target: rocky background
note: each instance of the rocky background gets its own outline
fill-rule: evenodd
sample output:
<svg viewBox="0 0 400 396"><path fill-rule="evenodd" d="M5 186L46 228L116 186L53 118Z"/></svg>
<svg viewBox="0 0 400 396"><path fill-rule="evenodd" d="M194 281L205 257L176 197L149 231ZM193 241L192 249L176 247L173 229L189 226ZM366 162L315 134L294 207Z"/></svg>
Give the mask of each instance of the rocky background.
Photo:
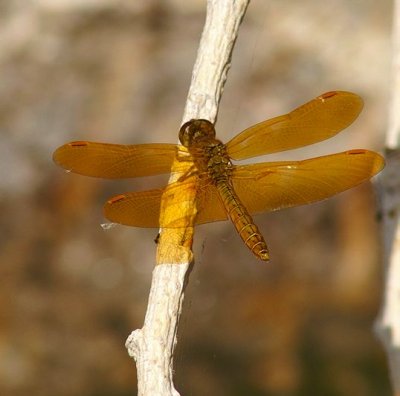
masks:
<svg viewBox="0 0 400 396"><path fill-rule="evenodd" d="M136 370L123 345L131 330L142 326L155 256L156 231L119 226L103 231L102 205L108 197L127 191L153 188L166 182L166 178L120 181L103 181L66 173L51 162L53 149L70 140L84 139L120 143L177 142L177 136L205 14L205 0L1 0L0 5L0 318L0 394L4 396L122 396L135 394ZM371 328L379 308L383 274L375 192L368 183L324 202L256 217L270 247L272 259L268 265L253 259L228 221L198 227L195 246L196 263L186 293L175 362L176 386L183 396L290 396L315 395L320 396L390 395L386 358ZM320 144L268 158L298 159L356 148L382 149L386 126L390 84L392 2L387 0L279 1L253 0L243 21L221 107L216 131L224 142L249 125L286 112L324 92L337 89L357 92L365 99L365 109L356 123L339 136Z"/></svg>

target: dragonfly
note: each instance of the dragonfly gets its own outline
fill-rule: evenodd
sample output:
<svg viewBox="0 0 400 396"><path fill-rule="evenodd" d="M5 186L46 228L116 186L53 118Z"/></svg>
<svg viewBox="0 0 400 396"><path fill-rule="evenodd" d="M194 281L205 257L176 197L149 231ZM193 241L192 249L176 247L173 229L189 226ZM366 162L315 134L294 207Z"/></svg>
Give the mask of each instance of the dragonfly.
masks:
<svg viewBox="0 0 400 396"><path fill-rule="evenodd" d="M120 194L108 200L104 207L104 216L112 222L137 227L185 228L188 219L179 204L179 191L185 183L196 187L196 212L195 225L230 219L244 243L258 259L269 261L268 247L258 227L253 220L252 215L315 202L328 198L368 180L384 168L384 158L376 152L363 149L354 149L334 154L297 161L264 162L242 165L232 162L306 146L330 138L350 125L358 116L364 106L361 97L351 92L331 91L321 95L288 113L256 124L246 129L234 137L226 145L217 139L213 123L205 119L193 119L183 124L179 133L180 145L163 143L131 145L125 145L84 141L73 141L58 148L52 157L56 163L67 170L82 175L112 179L141 177L169 173L173 164L179 176L175 182L164 188ZM161 201L167 188L175 189L176 213L174 220L162 221L160 215Z"/></svg>

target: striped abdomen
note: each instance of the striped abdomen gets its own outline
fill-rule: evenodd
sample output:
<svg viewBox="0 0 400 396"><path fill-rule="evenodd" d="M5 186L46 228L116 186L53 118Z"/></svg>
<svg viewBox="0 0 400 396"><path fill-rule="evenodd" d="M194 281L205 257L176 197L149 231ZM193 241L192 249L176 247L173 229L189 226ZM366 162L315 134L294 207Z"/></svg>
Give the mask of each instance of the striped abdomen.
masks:
<svg viewBox="0 0 400 396"><path fill-rule="evenodd" d="M268 249L265 240L254 223L252 218L237 196L231 185L230 185L228 181L218 181L216 185L228 214L243 241L256 256L262 260L268 261L269 259Z"/></svg>

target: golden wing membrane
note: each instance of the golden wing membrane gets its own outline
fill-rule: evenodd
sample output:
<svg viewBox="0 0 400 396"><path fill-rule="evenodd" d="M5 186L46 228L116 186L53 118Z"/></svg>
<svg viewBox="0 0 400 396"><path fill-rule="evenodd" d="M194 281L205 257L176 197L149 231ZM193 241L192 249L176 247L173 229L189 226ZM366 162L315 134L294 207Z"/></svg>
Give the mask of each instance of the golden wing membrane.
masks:
<svg viewBox="0 0 400 396"><path fill-rule="evenodd" d="M384 166L384 160L378 153L360 149L299 161L268 162L251 165L239 166L235 168L232 180L234 188L241 201L251 214L276 210L311 203L325 199L351 188L367 180L378 173Z"/></svg>
<svg viewBox="0 0 400 396"><path fill-rule="evenodd" d="M233 172L232 183L236 193L250 214L265 212L306 204L322 200L353 187L367 180L379 172L384 167L384 160L379 154L365 150L351 150L345 152L299 161L266 162L252 165L236 166ZM180 215L184 203L183 198L174 202L177 215L173 222L160 224L160 211L162 195L165 189L153 190L127 193L110 199L105 205L104 210L105 217L113 222L138 227L155 227L175 228L187 226L187 219ZM215 186L207 182L198 180L196 202L198 213L194 224L201 224L229 219ZM185 196L179 192L185 188L193 188L193 181L186 181L169 184L170 192Z"/></svg>
<svg viewBox="0 0 400 396"><path fill-rule="evenodd" d="M334 91L326 93L299 107L288 114L270 119L257 124L245 130L233 138L227 145L227 150L230 157L237 160L288 150L304 146L330 138L349 125L356 119L363 107L363 101L359 96L353 93L342 91Z"/></svg>
<svg viewBox="0 0 400 396"><path fill-rule="evenodd" d="M161 200L163 189L155 189L151 190L134 192L118 195L108 200L104 206L104 214L107 219L114 223L122 224L130 226L149 228L155 228L159 227Z"/></svg>
<svg viewBox="0 0 400 396"><path fill-rule="evenodd" d="M192 197L195 191L197 210L196 224L226 220L228 217L219 193L207 174L199 174L195 168L192 157L200 156L203 152L192 149L190 153L185 147L173 144L156 144L124 145L78 141L63 145L55 151L53 158L56 163L68 170L83 175L105 178L130 178L169 173L174 163L174 171L182 176L175 182L162 189L126 193L112 198L105 204L104 211L106 218L113 222L138 227L159 227L174 228L188 226L188 219L182 209L188 202L186 197ZM233 167L230 181L238 197L250 214L275 210L310 203L324 199L355 186L376 174L384 167L384 160L379 154L365 150L351 150L346 152L300 161L269 162ZM352 93L340 91L326 93L285 115L262 122L247 129L232 139L227 145L227 153L234 159L238 160L260 155L296 148L330 138L352 123L361 111L363 104L360 97ZM162 204L174 205L167 211L172 213L171 219L159 218ZM185 194L186 189L191 189L191 194ZM170 204L166 197L173 197Z"/></svg>
<svg viewBox="0 0 400 396"><path fill-rule="evenodd" d="M219 197L217 189L211 184L206 184L200 183L196 186L192 181L187 180L182 182L176 182L169 185L164 189L157 189L145 191L132 192L116 196L108 200L104 207L104 214L106 218L112 222L136 227L155 228L159 227L172 228L184 227L188 225L188 219L182 215L182 207L185 203L182 190L186 188L197 188L196 203L198 212L195 223L200 224L216 221L225 220L228 218L223 205ZM175 211L174 220L167 223L160 223L160 212L162 195L167 188L170 194L176 194L183 199L175 199L173 202L174 207L168 208Z"/></svg>
<svg viewBox="0 0 400 396"><path fill-rule="evenodd" d="M108 178L112 179L117 178L129 178L161 174L170 172L172 164L178 151L183 152L188 151L181 146L170 144L152 144L130 145L123 145L82 141L76 141L64 145L58 148L53 154L53 158L56 163L69 171L83 175L95 177Z"/></svg>

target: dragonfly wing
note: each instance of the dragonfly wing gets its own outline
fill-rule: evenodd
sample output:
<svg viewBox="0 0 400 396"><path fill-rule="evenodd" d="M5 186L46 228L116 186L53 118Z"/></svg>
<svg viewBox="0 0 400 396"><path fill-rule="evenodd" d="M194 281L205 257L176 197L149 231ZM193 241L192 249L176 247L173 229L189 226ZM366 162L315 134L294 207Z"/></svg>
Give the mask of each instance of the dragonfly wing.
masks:
<svg viewBox="0 0 400 396"><path fill-rule="evenodd" d="M160 209L161 199L164 189L156 189L152 190L134 192L118 195L108 200L104 206L104 216L109 220L114 223L122 224L130 226L150 228L155 228L159 227Z"/></svg>
<svg viewBox="0 0 400 396"><path fill-rule="evenodd" d="M196 219L196 224L201 224L218 221L227 220L228 216L218 191L216 187L211 184L200 186L197 195L197 207L198 213Z"/></svg>
<svg viewBox="0 0 400 396"><path fill-rule="evenodd" d="M58 148L53 154L53 158L56 163L69 171L88 176L106 178L129 178L167 173L171 171L171 166L179 149L180 152L187 152L186 148L172 144L153 144L131 145L123 145L82 141L77 141L66 144Z"/></svg>
<svg viewBox="0 0 400 396"><path fill-rule="evenodd" d="M359 96L353 93L341 91L335 91L326 93L303 105L289 113L257 124L245 130L231 140L227 145L227 150L230 157L236 160L243 159L276 152L288 150L318 142L330 138L349 125L356 119L363 107L363 101Z"/></svg>
<svg viewBox="0 0 400 396"><path fill-rule="evenodd" d="M235 191L250 213L257 213L276 210L310 203L324 199L351 188L367 180L379 172L384 166L384 159L377 153L365 150L352 150L344 152L300 161L290 161L261 163L252 165L236 166L232 180Z"/></svg>
<svg viewBox="0 0 400 396"><path fill-rule="evenodd" d="M155 228L160 226L166 228L177 228L187 226L189 221L183 212L183 208L186 204L184 190L186 188L196 188L197 215L195 220L195 224L199 224L228 219L223 205L219 198L217 189L212 184L201 183L197 186L191 181L171 183L166 189L159 189L144 191L132 192L116 196L107 201L104 207L104 214L106 218L112 222L130 226ZM176 212L169 220L160 220L160 215L161 201L166 190L169 196L179 194L180 199L175 197L171 202L174 207L169 207L170 213Z"/></svg>

